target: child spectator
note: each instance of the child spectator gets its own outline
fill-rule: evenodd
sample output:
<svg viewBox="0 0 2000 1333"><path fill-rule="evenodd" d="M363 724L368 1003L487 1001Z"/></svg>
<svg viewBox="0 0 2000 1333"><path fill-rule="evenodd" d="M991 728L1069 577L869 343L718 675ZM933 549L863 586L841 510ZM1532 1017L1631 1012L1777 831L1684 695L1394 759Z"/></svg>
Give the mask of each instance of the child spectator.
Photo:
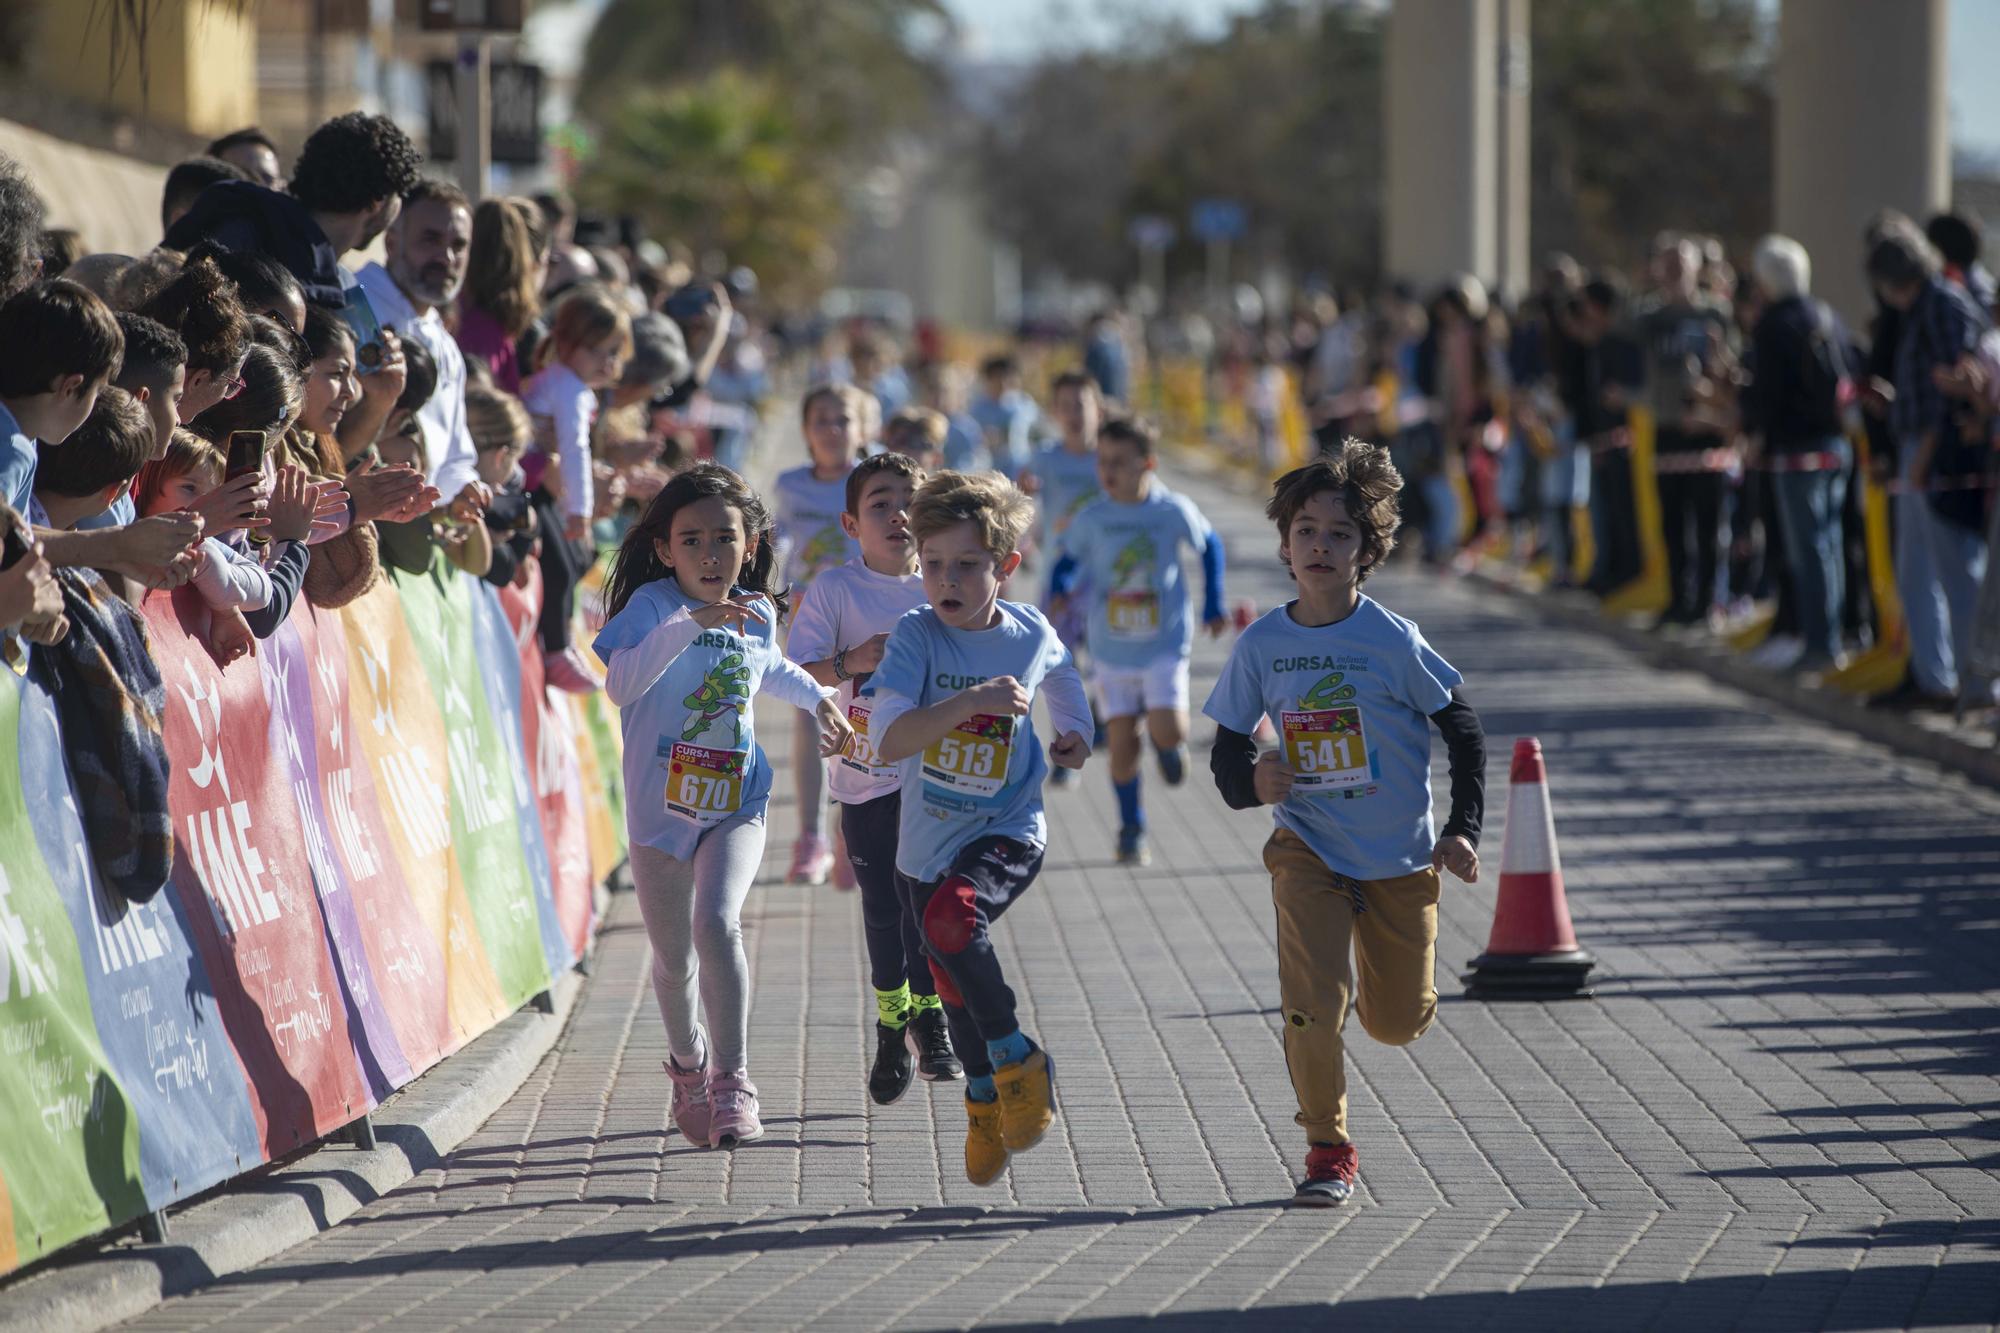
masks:
<svg viewBox="0 0 2000 1333"><path fill-rule="evenodd" d="M869 738L882 762L902 765L903 792L896 860L911 913L923 923L924 941L957 1054L967 1075L966 1177L976 1185L992 1184L1005 1169L1009 1153L1033 1148L1054 1121L1052 1061L1019 1029L1012 992L989 934L992 924L1031 886L1042 864L1047 838L1041 788L1050 761L1079 769L1089 756L1090 717L1081 679L1054 630L1036 608L999 599L1021 560L1018 548L1034 516L1031 501L1003 477L944 473L924 484L909 514L929 603L898 620L874 676ZM1030 714L1036 694L1045 692L1057 738L1044 759Z"/></svg>
<svg viewBox="0 0 2000 1333"><path fill-rule="evenodd" d="M0 346L9 350L0 363L0 495L19 512L31 514L39 454L37 442L57 448L90 417L100 391L116 377L122 364L124 339L112 311L99 299L75 283L57 280L27 288L0 306Z"/></svg>
<svg viewBox="0 0 2000 1333"><path fill-rule="evenodd" d="M266 505L261 500L255 503L254 515L237 522L210 524L201 542L201 558L192 581L212 611L207 643L211 653L223 666L251 651L255 637L242 613L268 606L272 593L271 579L260 561L222 539L223 532L267 526L262 516ZM138 514L148 517L175 511L195 511L205 499L226 490L242 495L268 496L268 483L260 472L225 483L225 458L221 449L188 429L175 430L164 456L141 467L131 491Z"/></svg>
<svg viewBox="0 0 2000 1333"><path fill-rule="evenodd" d="M597 393L617 383L622 360L632 352L631 322L625 307L603 285L589 284L567 293L555 308L549 339L552 348L551 361L524 386L523 402L535 419L542 456L528 469L544 528L544 600L539 627L547 678L557 689L586 694L602 686L597 674L571 642L576 585L597 558L588 530L596 506L590 441L597 410Z"/></svg>
<svg viewBox="0 0 2000 1333"><path fill-rule="evenodd" d="M1256 621L1239 639L1203 711L1219 725L1211 765L1218 788L1232 810L1272 804L1277 828L1263 851L1277 908L1280 987L1286 1057L1310 1146L1296 1203L1319 1207L1338 1205L1352 1193L1357 1157L1347 1135L1343 1028L1356 983L1349 950L1360 960L1357 1011L1371 1036L1397 1046L1417 1039L1435 1018L1434 953L1441 868L1476 882L1483 803L1484 740L1477 716L1457 692L1462 677L1431 649L1415 626L1360 593L1361 584L1394 547L1401 479L1383 450L1351 438L1329 454L1278 479L1266 511L1279 530L1279 556L1297 584L1297 598ZM1452 811L1441 836L1432 841L1428 718L1447 740L1452 780ZM1283 748L1259 757L1253 733L1266 715L1277 725Z"/></svg>
<svg viewBox="0 0 2000 1333"><path fill-rule="evenodd" d="M494 497L483 514L493 548L485 580L497 587L516 581L538 541L536 515L526 491L524 475L519 464L533 436L532 421L524 406L512 394L476 383L466 389L466 418L475 446L479 479L489 487Z"/></svg>
<svg viewBox="0 0 2000 1333"><path fill-rule="evenodd" d="M183 425L242 389L240 373L251 330L235 288L211 258L188 262L169 283L137 310L178 334L187 349L187 363L179 419Z"/></svg>
<svg viewBox="0 0 2000 1333"><path fill-rule="evenodd" d="M178 335L150 317L128 312L115 316L124 340L123 364L113 383L133 395L146 410L154 428L154 446L149 458L155 460L164 456L179 419L179 408L184 395L188 350Z"/></svg>
<svg viewBox="0 0 2000 1333"><path fill-rule="evenodd" d="M131 482L149 458L153 447L153 424L143 405L126 391L107 385L101 390L87 419L61 444L41 443L35 477L35 499L51 528L68 532L83 520L103 513L121 498L127 498Z"/></svg>

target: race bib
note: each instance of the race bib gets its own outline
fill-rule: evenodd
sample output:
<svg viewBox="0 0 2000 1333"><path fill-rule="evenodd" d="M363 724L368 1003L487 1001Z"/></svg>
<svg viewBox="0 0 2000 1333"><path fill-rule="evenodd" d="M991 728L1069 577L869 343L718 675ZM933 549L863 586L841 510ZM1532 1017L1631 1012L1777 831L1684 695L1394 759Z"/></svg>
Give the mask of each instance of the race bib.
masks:
<svg viewBox="0 0 2000 1333"><path fill-rule="evenodd" d="M1281 731L1286 762L1293 773L1293 792L1310 795L1361 786L1372 780L1361 710L1357 705L1310 711L1284 711L1281 715Z"/></svg>
<svg viewBox="0 0 2000 1333"><path fill-rule="evenodd" d="M922 773L928 784L956 794L980 798L996 796L1005 784L1015 729L1014 717L979 714L966 720L923 752Z"/></svg>
<svg viewBox="0 0 2000 1333"><path fill-rule="evenodd" d="M880 762L869 732L869 721L872 711L872 701L857 696L848 705L847 716L854 733L849 746L841 754L838 761L845 768L866 776L877 776L888 770Z"/></svg>
<svg viewBox="0 0 2000 1333"><path fill-rule="evenodd" d="M1160 626L1160 598L1155 590L1113 592L1108 594L1107 611L1107 629L1113 638L1149 639L1157 636Z"/></svg>
<svg viewBox="0 0 2000 1333"><path fill-rule="evenodd" d="M720 823L735 814L741 806L744 772L748 752L713 748L685 742L674 742L671 747L665 807L670 814L705 827Z"/></svg>

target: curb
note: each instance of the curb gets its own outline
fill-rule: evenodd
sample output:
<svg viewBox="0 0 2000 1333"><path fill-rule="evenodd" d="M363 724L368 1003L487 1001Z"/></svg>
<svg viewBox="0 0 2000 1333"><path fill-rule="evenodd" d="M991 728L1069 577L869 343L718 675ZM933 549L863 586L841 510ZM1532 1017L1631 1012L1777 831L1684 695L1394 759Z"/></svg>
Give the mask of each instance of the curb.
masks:
<svg viewBox="0 0 2000 1333"><path fill-rule="evenodd" d="M0 1289L0 1333L91 1333L142 1314L165 1301L266 1261L347 1219L365 1206L440 1163L510 1098L557 1043L585 983L586 972L573 967L550 983L551 1012L525 1006L396 1093L372 1114L377 1147L365 1151L329 1139L299 1158L223 1185L213 1195L172 1214L168 1241L150 1246L114 1239ZM598 885L600 924L609 892ZM582 967L595 952L594 936Z"/></svg>
<svg viewBox="0 0 2000 1333"><path fill-rule="evenodd" d="M1826 689L1810 688L1794 678L1753 666L1718 644L1673 640L1605 616L1594 602L1526 590L1492 573L1476 570L1464 577L1478 587L1502 594L1543 622L1599 634L1657 667L1694 672L1840 730L1914 758L1927 760L1986 786L2000 788L2000 746L1982 746L1945 731L1933 730L1916 717L1867 709L1851 696Z"/></svg>

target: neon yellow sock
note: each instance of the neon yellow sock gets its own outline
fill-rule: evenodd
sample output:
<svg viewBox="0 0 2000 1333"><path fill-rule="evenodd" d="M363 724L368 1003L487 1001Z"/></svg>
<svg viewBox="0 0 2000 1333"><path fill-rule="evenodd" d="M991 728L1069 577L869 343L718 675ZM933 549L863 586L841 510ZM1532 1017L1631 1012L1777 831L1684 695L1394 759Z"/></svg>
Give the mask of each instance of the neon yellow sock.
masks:
<svg viewBox="0 0 2000 1333"><path fill-rule="evenodd" d="M912 1012L912 998L907 983L903 983L894 990L875 990L878 1008L878 1020L884 1027L899 1028L905 1026Z"/></svg>
<svg viewBox="0 0 2000 1333"><path fill-rule="evenodd" d="M936 993L925 995L911 995L911 1006L913 1014L929 1011L942 1011L942 1000Z"/></svg>

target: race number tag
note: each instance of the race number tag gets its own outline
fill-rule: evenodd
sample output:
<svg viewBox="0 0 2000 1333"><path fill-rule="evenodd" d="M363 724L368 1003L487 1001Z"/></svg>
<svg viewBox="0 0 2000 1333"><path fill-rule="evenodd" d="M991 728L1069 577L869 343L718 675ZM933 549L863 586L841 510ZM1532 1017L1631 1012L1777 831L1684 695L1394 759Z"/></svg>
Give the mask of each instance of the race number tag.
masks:
<svg viewBox="0 0 2000 1333"><path fill-rule="evenodd" d="M1006 781L1016 722L1012 716L978 714L964 721L924 752L922 766L923 778L932 786L970 797L989 798L999 793Z"/></svg>
<svg viewBox="0 0 2000 1333"><path fill-rule="evenodd" d="M852 743L840 754L838 762L847 769L866 776L877 776L892 770L881 764L869 733L869 721L872 711L872 700L857 697L848 704L847 716L853 731Z"/></svg>
<svg viewBox="0 0 2000 1333"><path fill-rule="evenodd" d="M1155 590L1109 592L1107 600L1107 629L1113 638L1148 639L1157 636L1160 626L1160 597Z"/></svg>
<svg viewBox="0 0 2000 1333"><path fill-rule="evenodd" d="M665 805L669 813L703 826L720 823L736 813L741 804L746 752L712 748L685 742L672 743Z"/></svg>
<svg viewBox="0 0 2000 1333"><path fill-rule="evenodd" d="M1361 786L1372 780L1361 711L1357 705L1318 710L1281 712L1281 729L1285 758L1293 774L1293 791L1309 795Z"/></svg>

